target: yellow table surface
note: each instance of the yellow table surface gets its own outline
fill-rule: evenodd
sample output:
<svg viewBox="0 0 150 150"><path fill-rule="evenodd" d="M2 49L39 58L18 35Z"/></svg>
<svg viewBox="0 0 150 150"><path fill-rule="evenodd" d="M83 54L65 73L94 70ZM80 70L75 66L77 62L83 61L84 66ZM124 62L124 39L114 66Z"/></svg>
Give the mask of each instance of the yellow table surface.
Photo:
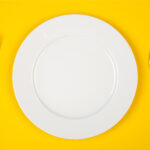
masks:
<svg viewBox="0 0 150 150"><path fill-rule="evenodd" d="M150 0L67 0L0 0L0 150L79 150L145 150L150 150L150 65L148 65L148 60L150 49ZM44 132L31 123L23 113L18 104L13 91L12 80L12 71L14 59L18 49L26 36L36 27L40 24L49 19L60 15L69 14L87 14L102 19L115 27L126 38L130 45L137 61L139 78L137 92L132 105L123 119L115 126L113 128L102 134L92 138L80 140L68 140L55 137Z"/></svg>

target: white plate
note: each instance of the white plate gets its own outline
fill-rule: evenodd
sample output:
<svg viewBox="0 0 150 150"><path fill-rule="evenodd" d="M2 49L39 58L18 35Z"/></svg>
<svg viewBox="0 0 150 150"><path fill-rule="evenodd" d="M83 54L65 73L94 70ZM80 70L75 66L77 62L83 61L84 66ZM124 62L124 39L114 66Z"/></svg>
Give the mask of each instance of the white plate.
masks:
<svg viewBox="0 0 150 150"><path fill-rule="evenodd" d="M26 116L38 127L48 133L60 137L70 139L77 139L88 138L104 132L114 126L125 114L129 108L133 100L136 91L137 83L137 68L133 53L127 42L118 31L108 24L96 18L84 15L65 15L49 20L42 24L29 34L22 44L17 54L14 65L13 72L13 84L16 97L19 104Z"/></svg>

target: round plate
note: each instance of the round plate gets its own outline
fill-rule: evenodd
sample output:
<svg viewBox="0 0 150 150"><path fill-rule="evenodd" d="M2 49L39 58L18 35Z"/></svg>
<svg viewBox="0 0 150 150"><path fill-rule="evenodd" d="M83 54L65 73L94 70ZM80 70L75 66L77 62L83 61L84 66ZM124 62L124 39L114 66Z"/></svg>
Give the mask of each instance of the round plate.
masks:
<svg viewBox="0 0 150 150"><path fill-rule="evenodd" d="M42 24L29 34L22 44L17 54L14 65L13 72L13 84L16 97L19 104L26 116L38 127L48 133L60 137L70 139L77 139L88 138L104 132L114 126L125 114L129 108L133 100L136 91L137 83L137 66L131 49L122 35L111 26L103 21L86 15L65 15L49 20Z"/></svg>

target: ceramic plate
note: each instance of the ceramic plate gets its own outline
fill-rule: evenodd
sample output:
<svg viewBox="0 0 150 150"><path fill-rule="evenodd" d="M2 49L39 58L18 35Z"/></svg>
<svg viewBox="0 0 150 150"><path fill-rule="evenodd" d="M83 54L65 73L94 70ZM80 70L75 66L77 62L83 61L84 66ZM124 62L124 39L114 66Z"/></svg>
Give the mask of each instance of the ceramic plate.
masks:
<svg viewBox="0 0 150 150"><path fill-rule="evenodd" d="M23 42L18 52L14 63L13 74L13 86L18 103L25 114L35 125L44 131L55 136L70 139L79 139L88 138L103 133L118 123L128 110L133 100L136 91L138 74L137 76L137 68L134 56L130 47L127 42L119 32L110 25L103 21L93 17L84 15L64 15L49 20L39 26L33 31L28 36Z"/></svg>

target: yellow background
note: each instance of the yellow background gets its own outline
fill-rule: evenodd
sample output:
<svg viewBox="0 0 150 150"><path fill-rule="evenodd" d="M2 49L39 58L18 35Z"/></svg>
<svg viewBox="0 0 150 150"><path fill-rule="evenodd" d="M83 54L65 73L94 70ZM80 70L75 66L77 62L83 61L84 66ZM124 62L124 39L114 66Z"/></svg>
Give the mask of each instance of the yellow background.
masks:
<svg viewBox="0 0 150 150"><path fill-rule="evenodd" d="M150 67L148 64L148 60L150 49L150 0L75 0L19 0L0 0L0 150L79 150L150 150ZM132 48L137 61L139 77L137 93L131 107L125 116L118 124L108 131L102 134L92 138L80 140L67 140L55 137L42 131L31 123L25 116L21 110L17 102L13 91L12 82L12 70L14 59L20 45L25 37L36 27L43 22L53 17L71 13L75 13L91 15L104 20L112 25L122 33L122 34L127 40Z"/></svg>

